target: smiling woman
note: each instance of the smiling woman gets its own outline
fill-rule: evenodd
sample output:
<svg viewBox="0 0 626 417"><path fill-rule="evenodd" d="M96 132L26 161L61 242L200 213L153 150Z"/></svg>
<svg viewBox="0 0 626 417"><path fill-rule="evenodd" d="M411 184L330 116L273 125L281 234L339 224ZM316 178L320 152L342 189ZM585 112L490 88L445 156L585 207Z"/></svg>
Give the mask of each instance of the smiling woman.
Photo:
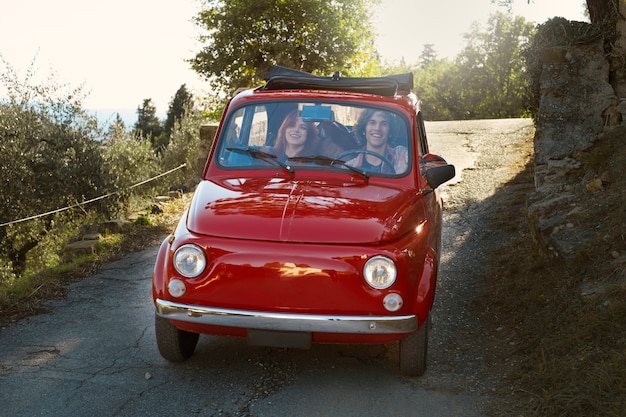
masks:
<svg viewBox="0 0 626 417"><path fill-rule="evenodd" d="M318 146L318 139L316 127L312 122L303 120L300 116L297 110L288 114L285 118L279 129L277 138L273 148L274 153L279 159L284 160L291 157L314 155Z"/></svg>

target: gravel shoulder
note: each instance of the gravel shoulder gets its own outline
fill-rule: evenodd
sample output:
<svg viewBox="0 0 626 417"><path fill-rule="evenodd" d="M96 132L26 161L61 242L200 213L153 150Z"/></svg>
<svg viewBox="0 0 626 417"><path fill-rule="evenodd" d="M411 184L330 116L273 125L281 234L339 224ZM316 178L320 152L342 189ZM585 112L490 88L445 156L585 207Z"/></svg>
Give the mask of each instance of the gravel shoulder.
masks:
<svg viewBox="0 0 626 417"><path fill-rule="evenodd" d="M510 366L507 351L503 351L499 339L508 337L498 333L497 323L480 321L475 310L475 300L487 292L482 279L490 252L523 231L495 228L494 221L507 202L511 192L526 192L532 188L532 183L520 183L516 181L532 158L534 128L531 119L506 119L457 122L431 122L426 126L434 152L440 152L447 160L463 169L461 181L444 187L444 211L443 255L433 316L434 322L430 343L430 369L420 383L432 389L455 389L461 392L476 393L487 399L486 412L493 415L512 415L502 411L515 409L515 404L506 404L512 397L502 397L502 385ZM464 158L459 154L460 164L455 161L458 149L449 154L445 151L451 147L450 140L453 146L462 146L467 153Z"/></svg>

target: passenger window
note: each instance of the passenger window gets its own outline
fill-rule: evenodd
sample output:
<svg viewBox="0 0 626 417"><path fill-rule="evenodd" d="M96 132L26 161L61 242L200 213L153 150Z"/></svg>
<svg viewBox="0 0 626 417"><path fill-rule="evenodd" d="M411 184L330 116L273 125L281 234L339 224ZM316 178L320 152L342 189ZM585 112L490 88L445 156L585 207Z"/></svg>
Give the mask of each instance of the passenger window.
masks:
<svg viewBox="0 0 626 417"><path fill-rule="evenodd" d="M264 106L256 108L255 110L251 125L250 134L250 138L249 145L262 146L266 144L267 135L268 131L268 122L267 113Z"/></svg>

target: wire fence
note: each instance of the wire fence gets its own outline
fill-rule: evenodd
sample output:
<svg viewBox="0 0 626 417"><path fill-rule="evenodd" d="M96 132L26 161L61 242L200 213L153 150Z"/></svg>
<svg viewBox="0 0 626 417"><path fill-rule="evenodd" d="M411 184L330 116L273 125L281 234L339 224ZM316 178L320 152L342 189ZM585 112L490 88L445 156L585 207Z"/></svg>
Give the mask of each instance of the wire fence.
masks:
<svg viewBox="0 0 626 417"><path fill-rule="evenodd" d="M162 177L170 174L186 166L186 164L184 163L179 166L153 177L132 185L123 189L116 191L68 206L43 213L8 222L0 224L0 227L4 227L29 221L43 217L79 207L110 197L117 195L135 188Z"/></svg>

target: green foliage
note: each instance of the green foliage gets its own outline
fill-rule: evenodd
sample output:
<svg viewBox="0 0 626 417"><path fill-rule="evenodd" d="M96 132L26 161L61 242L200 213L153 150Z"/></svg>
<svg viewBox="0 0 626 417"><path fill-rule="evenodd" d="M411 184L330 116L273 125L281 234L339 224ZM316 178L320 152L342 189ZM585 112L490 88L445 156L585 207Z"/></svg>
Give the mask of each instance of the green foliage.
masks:
<svg viewBox="0 0 626 417"><path fill-rule="evenodd" d="M175 125L175 123L180 121L188 108L192 105L193 96L188 91L184 83L177 91L169 105L166 119L164 123L164 133L168 136L168 140Z"/></svg>
<svg viewBox="0 0 626 417"><path fill-rule="evenodd" d="M424 114L427 119L436 120L522 117L527 113L526 108L525 94L527 82L522 54L534 32L534 26L521 17L511 17L502 13L490 15L485 32L476 23L472 26L471 31L465 35L466 45L453 61L436 58L436 54L430 45L426 46L414 75L416 82L416 93L423 103Z"/></svg>
<svg viewBox="0 0 626 417"><path fill-rule="evenodd" d="M373 47L373 32L369 17L369 7L378 2L365 0L343 0L339 1L309 0L294 2L282 0L235 0L229 1L205 0L205 7L196 18L197 25L206 30L201 39L205 46L191 61L193 70L208 78L217 91L233 90L239 87L257 86L261 83L263 74L275 64L310 72L328 74L340 70L348 75L356 75L368 70L371 62L377 58Z"/></svg>
<svg viewBox="0 0 626 417"><path fill-rule="evenodd" d="M16 282L41 270L62 263L61 253L64 246L78 237L81 225L97 223L126 212L133 199L165 190L165 184L184 183L180 178L165 178L143 184L139 183L162 173L161 159L155 152L152 144L144 135L128 132L119 116L104 134L95 119L82 109L82 88L71 89L51 76L40 85L34 84L35 68L33 63L24 80L20 80L17 74L8 63L2 60L7 68L0 76L7 95L0 102L0 225L0 288L6 283ZM174 165L193 160L194 148L196 158L199 139L200 112L174 110L174 104L171 109L181 114L180 126L174 133L185 138L176 140L165 162ZM150 100L145 100L143 108L147 114L154 114L155 110ZM28 221L13 222L31 217Z"/></svg>
<svg viewBox="0 0 626 417"><path fill-rule="evenodd" d="M446 59L435 59L425 67L413 71L414 75L415 89L416 94L422 101L422 110L425 117L429 120L452 120L459 117L458 114L464 114L467 108L461 97L461 95L465 88L455 81L459 78L460 69L452 62Z"/></svg>
<svg viewBox="0 0 626 417"><path fill-rule="evenodd" d="M3 60L7 70L1 75L8 97L0 103L0 208L0 223L8 222L65 207L97 196L110 190L111 184L101 170L102 160L98 139L101 135L96 120L82 109L81 102L83 96L81 88L73 89L58 83L52 76L45 85L31 85L30 81L35 73L34 66L30 69L25 80L20 81L15 71ZM0 228L0 257L7 259L14 273L20 274L26 267L26 254L37 246L53 226L52 218L47 216L32 221L27 224L17 224ZM96 203L92 208L105 212L107 207Z"/></svg>
<svg viewBox="0 0 626 417"><path fill-rule="evenodd" d="M102 148L103 163L102 170L108 175L114 190L123 190L160 173L159 161L149 140L142 137L137 137L133 134L129 133L122 129L113 130L112 136L104 143L107 145ZM152 185L145 185L141 192L146 193Z"/></svg>
<svg viewBox="0 0 626 417"><path fill-rule="evenodd" d="M523 116L524 103L523 99L525 90L524 67L522 56L523 49L529 42L534 32L534 26L521 17L512 18L502 13L497 13L489 17L486 33L475 30L466 35L467 45L460 55L461 65L464 69L461 83L472 86L468 93L468 98L473 105L470 114L475 114L478 118L493 117L498 118Z"/></svg>
<svg viewBox="0 0 626 417"><path fill-rule="evenodd" d="M168 147L163 152L161 158L161 166L163 170L169 170L177 167L184 163L186 167L174 173L168 177L168 182L173 185L179 185L184 184L189 180L201 175L206 161L203 159L199 159L200 139L200 127L206 120L202 111L194 109L190 105L181 120L177 122L172 132Z"/></svg>
<svg viewBox="0 0 626 417"><path fill-rule="evenodd" d="M419 68L423 69L427 68L438 58L437 53L435 49L433 44L425 44L419 58Z"/></svg>
<svg viewBox="0 0 626 417"><path fill-rule="evenodd" d="M153 142L153 147L160 153L168 146L172 132L176 123L180 121L184 115L187 109L193 106L193 96L187 90L184 83L177 91L173 98L170 102L166 118L163 124L163 128L162 132Z"/></svg>
<svg viewBox="0 0 626 417"><path fill-rule="evenodd" d="M137 217L135 221L135 224L144 226L148 226L151 225L151 221L149 217L145 215L141 215Z"/></svg>
<svg viewBox="0 0 626 417"><path fill-rule="evenodd" d="M141 136L149 139L154 145L156 138L160 136L163 130L163 128L160 121L156 115L156 108L150 98L144 99L143 104L137 108L137 120L134 126L136 136Z"/></svg>
<svg viewBox="0 0 626 417"><path fill-rule="evenodd" d="M116 113L115 119L113 123L109 126L106 136L108 138L113 138L111 137L122 135L126 130L125 124L119 113Z"/></svg>

